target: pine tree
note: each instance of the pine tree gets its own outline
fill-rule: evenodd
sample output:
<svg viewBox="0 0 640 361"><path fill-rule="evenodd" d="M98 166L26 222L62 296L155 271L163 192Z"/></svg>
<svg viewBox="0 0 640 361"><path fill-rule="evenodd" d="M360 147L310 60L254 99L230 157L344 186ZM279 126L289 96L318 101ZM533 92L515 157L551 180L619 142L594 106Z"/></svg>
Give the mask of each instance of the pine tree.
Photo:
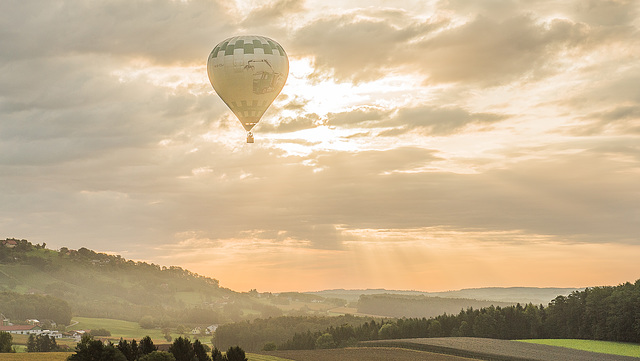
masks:
<svg viewBox="0 0 640 361"><path fill-rule="evenodd" d="M141 355L145 355L157 350L157 348L154 344L152 340L149 336L145 336L140 342L138 346L139 351Z"/></svg>
<svg viewBox="0 0 640 361"><path fill-rule="evenodd" d="M224 358L221 351L216 347L214 347L212 351L212 357L211 355L212 361L224 361Z"/></svg>
<svg viewBox="0 0 640 361"><path fill-rule="evenodd" d="M227 361L248 361L248 359L246 358L244 350L243 350L238 346L234 347L230 347L227 351L225 357Z"/></svg>
<svg viewBox="0 0 640 361"><path fill-rule="evenodd" d="M30 334L30 335L27 342L27 352L37 352L37 345L35 337L33 334Z"/></svg>
<svg viewBox="0 0 640 361"><path fill-rule="evenodd" d="M173 354L176 360L177 361L192 361L195 355L193 347L190 340L181 336L176 338L172 344L169 348L169 352Z"/></svg>
<svg viewBox="0 0 640 361"><path fill-rule="evenodd" d="M211 361L211 359L207 354L205 349L201 342L199 340L195 340L193 344L193 349L198 361Z"/></svg>

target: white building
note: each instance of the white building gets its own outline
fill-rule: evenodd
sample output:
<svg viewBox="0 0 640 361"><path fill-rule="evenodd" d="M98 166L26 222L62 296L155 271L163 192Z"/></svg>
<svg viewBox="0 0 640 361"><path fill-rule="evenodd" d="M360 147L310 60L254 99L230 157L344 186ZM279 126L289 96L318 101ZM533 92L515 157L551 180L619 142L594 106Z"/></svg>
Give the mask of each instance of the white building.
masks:
<svg viewBox="0 0 640 361"><path fill-rule="evenodd" d="M0 326L0 331L9 332L7 333L14 334L33 334L38 335L42 333L42 329L39 326L35 325L12 325L8 326L2 325L4 326Z"/></svg>

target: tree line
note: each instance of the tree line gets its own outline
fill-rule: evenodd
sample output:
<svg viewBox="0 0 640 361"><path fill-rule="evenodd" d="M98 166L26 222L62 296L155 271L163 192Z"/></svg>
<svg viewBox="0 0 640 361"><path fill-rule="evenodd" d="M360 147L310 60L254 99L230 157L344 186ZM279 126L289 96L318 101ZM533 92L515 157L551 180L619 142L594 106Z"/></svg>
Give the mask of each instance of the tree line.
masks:
<svg viewBox="0 0 640 361"><path fill-rule="evenodd" d="M30 334L27 343L27 352L52 352L61 351L54 337L46 335L38 335Z"/></svg>
<svg viewBox="0 0 640 361"><path fill-rule="evenodd" d="M67 302L58 298L46 295L41 295L21 294L13 292L0 292L0 309L5 316L11 319L18 320L23 320L32 318L52 320L57 323L67 325L70 323L72 316L71 308Z"/></svg>
<svg viewBox="0 0 640 361"><path fill-rule="evenodd" d="M455 315L444 314L433 318L407 318L392 320L369 321L357 326L346 324L337 327L331 326L322 331L296 333L292 338L278 345L277 349L309 349L343 347L354 345L360 341L388 339L463 336L505 339L557 338L588 339L640 343L640 296L640 279L633 284L628 282L617 286L596 287L574 292L567 296L558 296L547 307L530 304L501 307L492 306L479 309L468 308ZM274 349L273 343L266 343L264 349Z"/></svg>
<svg viewBox="0 0 640 361"><path fill-rule="evenodd" d="M212 339L213 345L221 349L225 349L231 346L241 344L246 350L251 351L261 350L265 344L270 343L280 344L293 337L295 333L305 332L310 329L313 332L326 329L327 327L345 324L358 325L367 321L367 319L350 315L343 316L284 316L265 319L256 319L250 322L246 321L220 325L216 330Z"/></svg>
<svg viewBox="0 0 640 361"><path fill-rule="evenodd" d="M187 338L180 337L176 338L166 351L158 350L149 336L144 337L138 344L135 339L128 341L121 338L117 345L110 342L106 344L99 340L94 340L91 335L84 335L76 347L75 353L68 357L67 361L248 361L244 351L238 346L230 347L224 355L217 347L212 350L197 339L193 343Z"/></svg>

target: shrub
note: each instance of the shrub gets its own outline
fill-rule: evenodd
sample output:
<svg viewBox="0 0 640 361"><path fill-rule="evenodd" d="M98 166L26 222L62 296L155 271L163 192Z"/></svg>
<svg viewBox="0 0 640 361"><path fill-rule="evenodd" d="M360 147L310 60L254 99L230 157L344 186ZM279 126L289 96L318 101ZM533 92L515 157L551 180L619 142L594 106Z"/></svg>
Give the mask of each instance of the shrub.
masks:
<svg viewBox="0 0 640 361"><path fill-rule="evenodd" d="M270 343L266 343L263 348L264 351L275 351L277 349L277 345L273 342L268 342Z"/></svg>
<svg viewBox="0 0 640 361"><path fill-rule="evenodd" d="M175 357L171 353L163 351L154 351L150 353L139 358L139 361L175 361Z"/></svg>
<svg viewBox="0 0 640 361"><path fill-rule="evenodd" d="M140 327L144 329L152 329L156 327L156 323L154 318L151 316L147 316L149 315L142 317L139 322Z"/></svg>
<svg viewBox="0 0 640 361"><path fill-rule="evenodd" d="M90 333L94 336L111 336L111 332L103 328L99 328L101 329L92 329Z"/></svg>

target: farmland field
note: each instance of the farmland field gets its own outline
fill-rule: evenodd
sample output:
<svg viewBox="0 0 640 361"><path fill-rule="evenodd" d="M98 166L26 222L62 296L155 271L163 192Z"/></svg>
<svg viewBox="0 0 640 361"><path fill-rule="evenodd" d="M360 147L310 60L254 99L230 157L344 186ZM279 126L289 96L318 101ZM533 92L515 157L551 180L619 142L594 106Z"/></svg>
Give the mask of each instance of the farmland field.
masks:
<svg viewBox="0 0 640 361"><path fill-rule="evenodd" d="M0 358L3 361L64 361L73 353L63 352L51 352L47 353L17 353L13 354L9 353L2 354ZM249 361L289 361L289 360L273 356L262 355L256 354L247 353L247 357Z"/></svg>
<svg viewBox="0 0 640 361"><path fill-rule="evenodd" d="M26 346L28 339L29 335L20 335L14 334L16 335L12 335L13 339L12 341L13 345L17 350L19 352L26 352ZM66 346L73 350L77 346L77 342L72 339L68 338L61 338L56 340L56 344L59 346Z"/></svg>
<svg viewBox="0 0 640 361"><path fill-rule="evenodd" d="M79 322L71 327L75 329L81 330L86 329L97 329L101 328L106 329L111 332L112 337L137 338L141 338L150 333L155 332L160 333L160 330L149 330L141 328L137 322L126 321L120 320L101 318L74 317L73 320Z"/></svg>
<svg viewBox="0 0 640 361"><path fill-rule="evenodd" d="M463 337L449 337L445 338L431 338L371 341L359 343L361 346L380 347L400 347L475 358L498 360L541 361L557 360L570 361L625 361L640 360L640 358L592 352L562 347L514 341L494 339Z"/></svg>
<svg viewBox="0 0 640 361"><path fill-rule="evenodd" d="M625 356L640 357L640 344L624 343L619 342L587 340L565 339L534 339L530 340L518 340L524 342L547 345L564 347L581 350L602 353Z"/></svg>
<svg viewBox="0 0 640 361"><path fill-rule="evenodd" d="M1 361L64 361L73 353L61 352L46 352L44 353L6 353L2 354Z"/></svg>
<svg viewBox="0 0 640 361"><path fill-rule="evenodd" d="M274 356L257 354L249 353L247 353L246 356L248 360L249 361L291 361L291 360L278 357Z"/></svg>
<svg viewBox="0 0 640 361"><path fill-rule="evenodd" d="M103 328L111 332L109 339L119 340L121 338L130 339L134 338L139 340L146 336L150 336L155 343L166 343L163 335L160 329L142 329L137 322L102 318L73 317L73 321L79 322L68 329L80 330L85 329L98 329ZM176 338L181 335L172 332L171 337ZM208 339L204 339L203 342L208 342Z"/></svg>
<svg viewBox="0 0 640 361"><path fill-rule="evenodd" d="M305 350L299 350L277 351L269 352L269 355L273 355L287 359L297 361L342 361L346 360L357 361L386 361L390 360L399 361L472 361L473 359L463 357L433 353L424 351L390 347L354 347L356 348L333 349ZM250 357L248 361L253 361Z"/></svg>

